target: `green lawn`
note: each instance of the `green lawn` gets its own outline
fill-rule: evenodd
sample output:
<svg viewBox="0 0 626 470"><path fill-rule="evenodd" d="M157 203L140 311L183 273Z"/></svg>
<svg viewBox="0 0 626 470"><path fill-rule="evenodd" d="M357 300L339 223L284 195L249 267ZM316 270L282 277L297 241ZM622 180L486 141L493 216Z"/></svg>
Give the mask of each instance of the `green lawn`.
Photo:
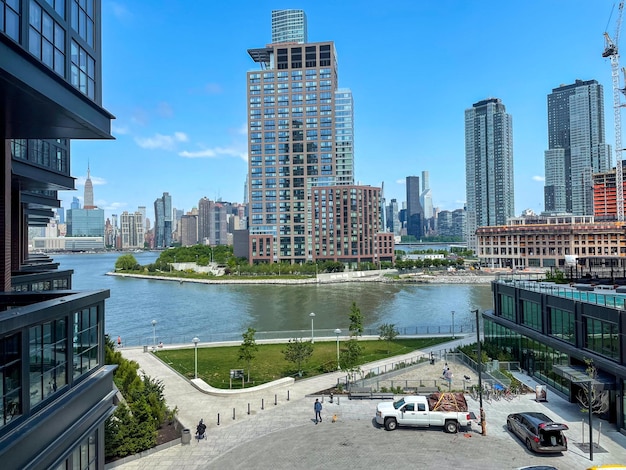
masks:
<svg viewBox="0 0 626 470"><path fill-rule="evenodd" d="M215 388L229 388L229 375L231 369L244 369L247 379L248 365L239 360L239 345L230 347L198 347L198 377ZM257 385L290 376L298 378L296 365L285 360L283 354L284 344L258 344L258 351L250 366L250 383L246 383L246 387ZM451 340L453 338L418 338L414 339L396 339L390 343L380 340L359 341L363 349L362 360L363 364L385 358L408 353L417 350L429 351L434 346ZM336 341L315 341L313 356L303 367L304 372L303 377L309 377L336 370L337 364L337 352ZM160 350L155 353L160 359L186 377L190 379L194 377L194 348L175 350ZM241 386L241 380L238 380L233 386Z"/></svg>

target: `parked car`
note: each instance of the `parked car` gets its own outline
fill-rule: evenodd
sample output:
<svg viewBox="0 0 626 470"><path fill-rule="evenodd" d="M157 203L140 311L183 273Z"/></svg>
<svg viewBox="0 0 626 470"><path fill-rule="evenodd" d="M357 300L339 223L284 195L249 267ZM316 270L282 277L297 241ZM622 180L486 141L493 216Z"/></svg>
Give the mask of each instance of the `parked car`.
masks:
<svg viewBox="0 0 626 470"><path fill-rule="evenodd" d="M516 413L508 415L507 420L507 428L521 439L529 450L539 453L555 453L562 452L567 450L567 439L562 432L569 429L567 425L555 422L543 413L533 412L526 413Z"/></svg>

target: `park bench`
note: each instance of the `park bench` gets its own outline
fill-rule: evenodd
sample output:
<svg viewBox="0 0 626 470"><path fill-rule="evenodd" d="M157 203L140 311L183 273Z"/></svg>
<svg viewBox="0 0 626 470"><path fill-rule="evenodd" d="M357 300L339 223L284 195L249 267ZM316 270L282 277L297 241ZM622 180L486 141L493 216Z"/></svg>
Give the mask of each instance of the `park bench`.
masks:
<svg viewBox="0 0 626 470"><path fill-rule="evenodd" d="M408 393L418 395L429 395L433 393L437 393L440 392L439 388L437 387L406 387L402 390L406 393Z"/></svg>
<svg viewBox="0 0 626 470"><path fill-rule="evenodd" d="M394 399L394 393L386 392L372 391L371 387L352 387L349 391L348 395L350 399Z"/></svg>

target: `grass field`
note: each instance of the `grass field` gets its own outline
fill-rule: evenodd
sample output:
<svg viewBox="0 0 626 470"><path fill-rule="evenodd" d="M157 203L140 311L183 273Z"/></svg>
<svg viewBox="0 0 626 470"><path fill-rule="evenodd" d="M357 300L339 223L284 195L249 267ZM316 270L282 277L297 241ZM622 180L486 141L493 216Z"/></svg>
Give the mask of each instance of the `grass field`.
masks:
<svg viewBox="0 0 626 470"><path fill-rule="evenodd" d="M286 361L283 354L285 344L259 344L255 359L250 364L250 381L247 383L248 365L239 359L239 346L219 347L198 347L197 353L198 369L198 377L215 388L230 388L230 369L243 369L246 377L246 387L253 386L290 376L298 378L297 367L294 363ZM393 356L409 353L416 350L428 351L434 346L451 340L451 338L415 338L413 339L397 339L389 343L381 340L368 340L359 342L363 350L362 364ZM309 361L303 365L303 377L311 377L337 369L337 348L336 341L315 341L313 354ZM175 350L160 350L155 353L160 359L186 377L190 379L194 377L194 348ZM240 380L236 383L240 385Z"/></svg>

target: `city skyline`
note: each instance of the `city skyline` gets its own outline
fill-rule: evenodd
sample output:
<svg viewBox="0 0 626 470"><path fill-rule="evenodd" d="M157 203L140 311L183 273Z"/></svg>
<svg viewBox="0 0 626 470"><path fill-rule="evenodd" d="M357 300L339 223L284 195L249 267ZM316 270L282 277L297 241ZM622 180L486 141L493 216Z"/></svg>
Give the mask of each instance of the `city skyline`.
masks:
<svg viewBox="0 0 626 470"><path fill-rule="evenodd" d="M613 2L572 2L566 7L534 0L521 6L489 1L476 5L460 5L453 2L397 2L389 6L368 2L333 4L333 16L328 18L328 2L264 5L250 4L243 15L228 15L232 7L196 5L183 9L176 5L139 1L130 6L103 1L103 28L110 40L103 52L103 105L118 118L112 125L117 141L72 142L72 174L77 176L77 191L59 193L66 209L74 196L81 198L88 165L94 187L95 205L105 210L105 217L146 206L153 221L152 202L166 191L172 195L172 206L189 212L203 198L243 203L247 160L245 72L257 69L245 52L251 45L271 42L270 20L273 9L303 8L310 24L309 41L333 41L339 51L341 82L350 85L354 98L355 144L355 182L379 187L385 182L385 199L405 202L405 177L429 171L433 206L447 211L462 208L465 202L464 110L477 101L496 96L502 99L513 118L516 216L526 209L543 211L544 153L547 147L547 97L553 88L579 80L596 80L605 87L605 110L607 143L614 143L611 95L610 62L602 58L604 29L612 35L616 13L610 18ZM207 47L234 30L238 32L218 48ZM167 26L168 36L159 32Z"/></svg>

